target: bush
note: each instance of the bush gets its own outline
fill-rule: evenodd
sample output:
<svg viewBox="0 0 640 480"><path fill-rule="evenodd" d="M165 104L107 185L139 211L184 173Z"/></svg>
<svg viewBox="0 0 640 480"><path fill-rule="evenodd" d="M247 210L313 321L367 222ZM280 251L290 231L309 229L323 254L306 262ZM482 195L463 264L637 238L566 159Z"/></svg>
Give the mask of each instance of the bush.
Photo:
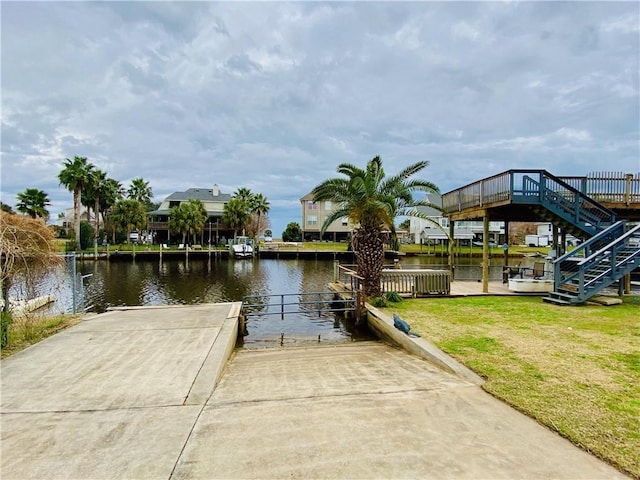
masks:
<svg viewBox="0 0 640 480"><path fill-rule="evenodd" d="M287 225L286 230L282 232L282 240L285 242L297 242L302 240L302 232L300 226L296 222L292 222Z"/></svg>
<svg viewBox="0 0 640 480"><path fill-rule="evenodd" d="M78 250L78 246L76 241L74 240L67 240L65 243L65 252L74 252Z"/></svg>
<svg viewBox="0 0 640 480"><path fill-rule="evenodd" d="M0 346L3 348L7 346L8 342L8 334L9 326L12 320L11 311L2 311L0 313L1 317L0 322Z"/></svg>
<svg viewBox="0 0 640 480"><path fill-rule="evenodd" d="M84 221L80 223L80 246L82 250L87 249L93 246L95 228L94 230L93 226L89 223Z"/></svg>
<svg viewBox="0 0 640 480"><path fill-rule="evenodd" d="M396 292L391 291L393 292L386 292L384 296L387 301L395 303L401 302L403 300L401 296Z"/></svg>
<svg viewBox="0 0 640 480"><path fill-rule="evenodd" d="M386 301L384 297L372 297L370 303L375 307L379 308L383 308L387 306L387 305Z"/></svg>

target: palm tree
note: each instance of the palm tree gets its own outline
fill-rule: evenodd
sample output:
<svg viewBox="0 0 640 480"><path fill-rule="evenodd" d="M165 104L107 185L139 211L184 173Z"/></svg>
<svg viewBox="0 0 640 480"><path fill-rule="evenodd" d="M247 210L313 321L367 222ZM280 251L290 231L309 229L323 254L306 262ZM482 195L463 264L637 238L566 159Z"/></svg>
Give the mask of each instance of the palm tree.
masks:
<svg viewBox="0 0 640 480"><path fill-rule="evenodd" d="M409 166L396 175L386 179L380 156L376 156L368 162L365 171L351 164L345 163L338 165L337 172L347 177L329 179L315 187L312 192L314 201L331 201L337 203L338 208L326 218L321 228L322 235L331 223L346 216L356 227L353 232L352 242L357 261L358 275L363 278L363 290L366 297L375 297L381 294L380 278L384 260L383 228L393 228L395 216L418 213L415 207L421 203L412 201L412 191L419 190L437 193L438 189L433 183L417 180L410 180L411 176L428 166L428 161L422 161Z"/></svg>
<svg viewBox="0 0 640 480"><path fill-rule="evenodd" d="M259 193L252 196L250 204L251 212L257 214L257 227L256 236L260 235L260 221L261 215L265 215L269 212L270 208L270 204L267 199L260 193Z"/></svg>
<svg viewBox="0 0 640 480"><path fill-rule="evenodd" d="M250 218L249 207L246 201L239 197L233 196L224 206L222 216L222 221L234 231L234 239L236 236L238 231L242 231L244 229Z"/></svg>
<svg viewBox="0 0 640 480"><path fill-rule="evenodd" d="M253 197L253 195L250 189L245 187L242 187L237 189L233 196L234 197L238 198L244 201L249 205L250 205Z"/></svg>
<svg viewBox="0 0 640 480"><path fill-rule="evenodd" d="M50 203L48 196L44 191L34 188L28 188L23 192L17 194L18 204L17 202L16 209L20 212L26 214L33 218L41 217L47 219L50 214L46 208Z"/></svg>
<svg viewBox="0 0 640 480"><path fill-rule="evenodd" d="M95 218L94 223L94 240L97 240L99 229L100 199L104 192L107 178L106 173L98 169L96 169L91 172L85 190L87 203L85 205L89 208L90 205L93 209Z"/></svg>
<svg viewBox="0 0 640 480"><path fill-rule="evenodd" d="M146 224L147 216L143 205L136 200L132 199L122 199L115 204L110 214L109 218L113 222L114 226L127 232L127 243L130 243L130 237L129 233L133 230L141 228Z"/></svg>
<svg viewBox="0 0 640 480"><path fill-rule="evenodd" d="M140 177L133 179L127 192L128 198L136 200L146 206L150 203L153 196L152 188L149 186L149 182L144 181L144 179Z"/></svg>
<svg viewBox="0 0 640 480"><path fill-rule="evenodd" d="M188 201L170 209L169 220L169 229L174 233L182 234L182 243L184 243L188 234L192 241L192 236L202 231L207 220L207 212L202 202L197 199L189 199Z"/></svg>
<svg viewBox="0 0 640 480"><path fill-rule="evenodd" d="M81 157L75 156L73 160L66 159L63 170L59 173L58 177L60 184L65 186L68 190L73 192L74 198L74 227L76 244L80 245L80 203L82 192L85 187L92 172L95 166L88 162L87 157Z"/></svg>
<svg viewBox="0 0 640 480"><path fill-rule="evenodd" d="M108 214L118 201L124 197L124 190L120 182L111 178L107 178L103 183L101 188L99 209L103 219L103 222L106 230L107 226L111 227L108 223ZM113 241L115 242L115 228L111 228Z"/></svg>

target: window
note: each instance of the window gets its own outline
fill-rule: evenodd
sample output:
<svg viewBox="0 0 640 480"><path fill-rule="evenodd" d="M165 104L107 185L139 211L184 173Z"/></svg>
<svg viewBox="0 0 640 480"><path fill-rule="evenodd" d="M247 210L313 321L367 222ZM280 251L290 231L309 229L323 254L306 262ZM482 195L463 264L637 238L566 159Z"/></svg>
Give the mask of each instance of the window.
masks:
<svg viewBox="0 0 640 480"><path fill-rule="evenodd" d="M317 215L308 215L307 218L307 225L317 225Z"/></svg>
<svg viewBox="0 0 640 480"><path fill-rule="evenodd" d="M324 204L324 209L327 211L331 211L332 209L332 202L330 201L325 201Z"/></svg>
<svg viewBox="0 0 640 480"><path fill-rule="evenodd" d="M307 204L307 209L310 210L317 210L317 205L316 203L312 201L308 201Z"/></svg>
<svg viewBox="0 0 640 480"><path fill-rule="evenodd" d="M445 228L449 226L448 218L444 217L442 218L440 218L440 225Z"/></svg>
<svg viewBox="0 0 640 480"><path fill-rule="evenodd" d="M344 227L348 226L348 218L346 217L342 217L341 221L341 225Z"/></svg>
<svg viewBox="0 0 640 480"><path fill-rule="evenodd" d="M169 204L169 208L178 207L180 204L180 202L178 201L170 201Z"/></svg>

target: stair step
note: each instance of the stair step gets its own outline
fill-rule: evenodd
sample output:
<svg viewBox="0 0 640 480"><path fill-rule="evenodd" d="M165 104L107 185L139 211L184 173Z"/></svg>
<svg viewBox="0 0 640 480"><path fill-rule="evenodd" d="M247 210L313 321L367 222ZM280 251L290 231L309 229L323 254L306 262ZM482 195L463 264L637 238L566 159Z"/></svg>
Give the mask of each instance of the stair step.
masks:
<svg viewBox="0 0 640 480"><path fill-rule="evenodd" d="M549 296L556 298L556 297L563 300L571 301L577 297L577 295L573 294L569 294L558 291L554 291L549 293Z"/></svg>
<svg viewBox="0 0 640 480"><path fill-rule="evenodd" d="M543 302L559 305L565 306L574 305L574 303L569 301L558 298L552 297L544 297L542 298Z"/></svg>

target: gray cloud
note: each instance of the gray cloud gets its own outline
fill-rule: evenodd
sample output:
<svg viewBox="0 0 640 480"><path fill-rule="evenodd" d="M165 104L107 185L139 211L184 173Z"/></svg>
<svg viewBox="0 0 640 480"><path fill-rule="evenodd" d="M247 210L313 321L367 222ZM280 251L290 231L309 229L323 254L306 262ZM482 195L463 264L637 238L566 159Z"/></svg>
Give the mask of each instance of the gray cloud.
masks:
<svg viewBox="0 0 640 480"><path fill-rule="evenodd" d="M640 170L639 43L640 6L630 2L439 2L435 3L295 2L282 3L136 2L2 2L2 201L14 205L16 193L35 186L50 193L53 215L71 204L71 195L58 185L57 175L65 158L83 155L125 184L138 175L149 181L158 200L176 190L217 183L228 193L243 185L268 196L274 228L277 235L289 221L300 221L299 198L321 181L333 175L340 161L361 164L380 153L390 174L422 158L432 162L423 175L446 191L510 168L546 168L559 175L583 175L593 170L636 171Z"/></svg>

